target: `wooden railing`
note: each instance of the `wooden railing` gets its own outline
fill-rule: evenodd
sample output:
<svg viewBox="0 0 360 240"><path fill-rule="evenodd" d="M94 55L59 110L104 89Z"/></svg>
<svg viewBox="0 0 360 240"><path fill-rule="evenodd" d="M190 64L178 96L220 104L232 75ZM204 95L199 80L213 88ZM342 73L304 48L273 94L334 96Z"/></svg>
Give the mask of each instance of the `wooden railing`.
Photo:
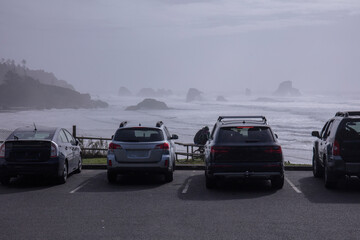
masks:
<svg viewBox="0 0 360 240"><path fill-rule="evenodd" d="M175 144L185 147L186 147L186 152L175 152L176 154L176 160L179 161L178 156L179 155L186 156L186 161L189 161L190 158L192 162L195 158L201 159L203 161L205 156L204 151L204 145L197 144L191 143L187 143L175 142Z"/></svg>
<svg viewBox="0 0 360 240"><path fill-rule="evenodd" d="M111 138L93 137L85 137L83 136L79 137L77 136L76 125L73 125L72 131L72 135L73 135L75 139L82 140L94 140L105 141L109 141L113 140ZM81 150L84 151L106 151L109 149L107 148L89 148L82 146L81 145Z"/></svg>

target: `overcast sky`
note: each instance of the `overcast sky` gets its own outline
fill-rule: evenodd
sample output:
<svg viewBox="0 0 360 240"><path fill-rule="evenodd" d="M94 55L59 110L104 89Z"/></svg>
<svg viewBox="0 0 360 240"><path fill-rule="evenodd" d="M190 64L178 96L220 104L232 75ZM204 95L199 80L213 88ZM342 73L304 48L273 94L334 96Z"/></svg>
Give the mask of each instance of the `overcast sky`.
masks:
<svg viewBox="0 0 360 240"><path fill-rule="evenodd" d="M360 0L354 0L145 0L0 0L0 58L13 59L18 63L25 59L29 68L52 72L60 79L66 80L81 92L99 93L110 92L116 93L120 86L125 86L134 92L143 87L162 88L185 91L191 86L204 91L220 91L237 90L242 94L247 87L255 92L275 90L281 81L292 80L294 86L303 91L322 89L328 91L360 91Z"/></svg>

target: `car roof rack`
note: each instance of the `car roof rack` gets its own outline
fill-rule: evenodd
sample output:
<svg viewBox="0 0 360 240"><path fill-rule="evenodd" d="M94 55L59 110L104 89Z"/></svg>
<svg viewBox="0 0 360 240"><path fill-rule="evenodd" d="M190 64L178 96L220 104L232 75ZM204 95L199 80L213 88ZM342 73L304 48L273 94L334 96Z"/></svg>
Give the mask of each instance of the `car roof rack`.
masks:
<svg viewBox="0 0 360 240"><path fill-rule="evenodd" d="M345 112L338 112L334 115L337 117L338 116L342 117L355 116L360 116L360 111L347 111Z"/></svg>
<svg viewBox="0 0 360 240"><path fill-rule="evenodd" d="M156 124L156 127L160 127L164 124L163 123L162 121L158 121Z"/></svg>
<svg viewBox="0 0 360 240"><path fill-rule="evenodd" d="M246 123L254 123L267 124L267 120L265 116L219 116L218 121L218 122L229 123L239 122Z"/></svg>
<svg viewBox="0 0 360 240"><path fill-rule="evenodd" d="M129 122L125 121L122 121L124 122L121 122L119 127L121 128L125 126L127 126L125 125Z"/></svg>

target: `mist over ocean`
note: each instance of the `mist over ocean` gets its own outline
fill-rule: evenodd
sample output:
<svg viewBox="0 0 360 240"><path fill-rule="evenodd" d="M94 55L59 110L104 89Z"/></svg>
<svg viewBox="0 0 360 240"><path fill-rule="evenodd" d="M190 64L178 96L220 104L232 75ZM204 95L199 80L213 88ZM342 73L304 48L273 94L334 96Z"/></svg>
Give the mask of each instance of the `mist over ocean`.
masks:
<svg viewBox="0 0 360 240"><path fill-rule="evenodd" d="M66 128L71 131L73 125L77 125L77 136L111 137L122 121L126 120L130 122L155 124L159 120L164 121L171 133L179 136L178 142L193 142L193 138L198 129L207 125L211 130L219 115L264 115L277 135L284 152L284 160L293 163L311 163L312 153L312 144L315 139L311 135L311 131L316 130L320 131L326 120L332 117L337 111L352 110L360 110L360 97L354 95L346 97L312 96L289 98L263 97L254 96L250 97L240 96L226 96L227 102L215 102L216 96L206 96L206 101L186 103L183 95L177 95L170 97L156 99L165 102L171 110L153 110L125 111L126 107L139 103L144 98L136 97L120 97L116 95L103 95L98 98L109 103L109 108L87 109L66 109L34 110L15 112L0 112L0 129L12 130L18 127L30 126L34 123L38 126L57 126ZM177 150L182 150L179 146Z"/></svg>

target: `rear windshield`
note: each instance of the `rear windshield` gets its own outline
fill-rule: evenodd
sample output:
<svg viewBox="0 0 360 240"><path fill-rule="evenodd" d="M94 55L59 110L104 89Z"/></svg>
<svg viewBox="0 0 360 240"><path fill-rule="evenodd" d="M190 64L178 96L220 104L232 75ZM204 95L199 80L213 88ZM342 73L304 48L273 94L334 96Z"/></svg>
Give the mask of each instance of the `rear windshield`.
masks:
<svg viewBox="0 0 360 240"><path fill-rule="evenodd" d="M150 128L128 128L124 129L118 129L114 137L115 142L116 141L129 142L151 142L160 141L164 140L164 137L162 131L158 129Z"/></svg>
<svg viewBox="0 0 360 240"><path fill-rule="evenodd" d="M340 129L339 133L339 137L344 140L359 140L360 138L360 119L356 119L358 120L348 120L342 124L342 126Z"/></svg>
<svg viewBox="0 0 360 240"><path fill-rule="evenodd" d="M240 143L261 142L274 142L274 139L270 130L268 127L244 127L240 126L238 127L224 127L220 129L218 137L218 142L225 143Z"/></svg>
<svg viewBox="0 0 360 240"><path fill-rule="evenodd" d="M11 140L51 140L53 137L55 132L53 131L15 131L6 139Z"/></svg>

